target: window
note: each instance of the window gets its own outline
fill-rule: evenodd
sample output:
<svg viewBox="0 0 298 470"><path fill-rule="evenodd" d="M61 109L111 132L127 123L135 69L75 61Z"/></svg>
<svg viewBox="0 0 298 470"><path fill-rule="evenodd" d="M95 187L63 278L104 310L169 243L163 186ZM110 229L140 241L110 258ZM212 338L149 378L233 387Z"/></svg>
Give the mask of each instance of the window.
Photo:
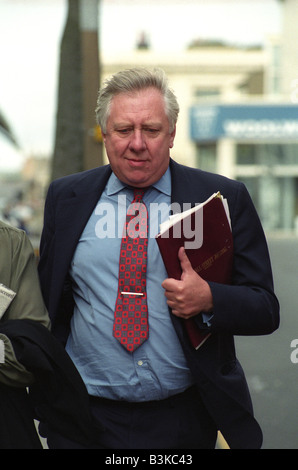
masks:
<svg viewBox="0 0 298 470"><path fill-rule="evenodd" d="M264 165L270 168L274 165L298 165L298 143L282 144L265 144L237 144L236 165Z"/></svg>
<svg viewBox="0 0 298 470"><path fill-rule="evenodd" d="M211 172L216 172L217 153L216 144L215 142L212 142L208 143L201 143L197 145L197 166L203 170Z"/></svg>

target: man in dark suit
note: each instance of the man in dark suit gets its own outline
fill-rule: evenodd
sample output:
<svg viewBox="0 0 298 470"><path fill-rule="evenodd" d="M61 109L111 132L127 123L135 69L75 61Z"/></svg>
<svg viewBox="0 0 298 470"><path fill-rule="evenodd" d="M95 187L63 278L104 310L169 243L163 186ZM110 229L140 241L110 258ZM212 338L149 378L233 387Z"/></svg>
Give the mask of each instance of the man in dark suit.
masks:
<svg viewBox="0 0 298 470"><path fill-rule="evenodd" d="M180 165L170 158L170 150L173 146L179 107L162 71L135 69L117 73L105 85L99 94L97 112L110 165L59 179L50 185L46 202L44 228L41 242L39 270L42 289L52 322L52 331L63 343L86 384L94 417L105 430L99 438L101 448L194 448L214 448L218 429L232 448L261 448L262 432L254 417L249 393L244 374L235 354L233 335L259 335L272 333L279 326L279 305L274 293L269 254L261 225L249 195L243 184L223 177ZM178 252L183 275L179 281L168 278L155 238L158 230L156 206L161 209L158 215L160 221L167 219L172 203L181 205L201 203L218 190L228 200L234 247L232 283L227 285L204 281L192 268L183 248ZM139 205L147 209L149 222L145 287L120 293L134 311L140 303L139 296L146 300L146 332L132 333L140 345L134 350L126 346L129 342L119 324L124 321L115 307L118 294L118 283L120 246L126 210L132 200L135 188L146 190ZM192 318L199 327L213 333L199 350L193 348L184 327L184 319ZM75 443L49 430L48 438L49 446L55 448L80 448L80 443Z"/></svg>

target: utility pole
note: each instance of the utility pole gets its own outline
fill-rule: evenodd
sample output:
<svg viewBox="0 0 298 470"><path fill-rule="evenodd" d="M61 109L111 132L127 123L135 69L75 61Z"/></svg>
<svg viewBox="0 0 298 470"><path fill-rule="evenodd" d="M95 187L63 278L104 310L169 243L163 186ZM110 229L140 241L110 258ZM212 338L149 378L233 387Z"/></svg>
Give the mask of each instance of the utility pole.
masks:
<svg viewBox="0 0 298 470"><path fill-rule="evenodd" d="M58 83L58 95L55 138L54 148L52 161L51 180L70 174L78 172L83 170L83 135L82 122L83 118L82 103L82 73L81 44L79 0L67 0L68 8L66 22L60 46L60 59Z"/></svg>
<svg viewBox="0 0 298 470"><path fill-rule="evenodd" d="M90 169L99 166L103 164L103 146L100 131L96 128L95 113L96 102L100 83L100 75L99 36L98 32L100 5L100 0L80 0L80 20L81 42L82 72L83 126L84 140L83 144L84 146L83 169Z"/></svg>
<svg viewBox="0 0 298 470"><path fill-rule="evenodd" d="M103 161L103 155L101 135L96 127L95 112L98 90L100 83L100 68L98 31L99 13L99 0L67 0L68 6L68 14L60 48L60 59L59 78L55 141L52 163L52 169L51 180L66 175L102 165Z"/></svg>

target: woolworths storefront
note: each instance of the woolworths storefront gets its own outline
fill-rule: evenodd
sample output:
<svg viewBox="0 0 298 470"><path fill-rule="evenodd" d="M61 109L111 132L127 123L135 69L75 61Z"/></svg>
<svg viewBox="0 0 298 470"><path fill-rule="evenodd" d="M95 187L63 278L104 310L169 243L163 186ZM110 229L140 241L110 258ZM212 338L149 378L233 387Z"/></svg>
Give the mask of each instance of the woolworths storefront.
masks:
<svg viewBox="0 0 298 470"><path fill-rule="evenodd" d="M200 168L219 173L243 181L246 185L253 199L266 230L292 230L298 227L298 105L265 105L218 105L212 106L200 105L192 107L190 112L191 132L191 139L196 142L197 154L197 163Z"/></svg>

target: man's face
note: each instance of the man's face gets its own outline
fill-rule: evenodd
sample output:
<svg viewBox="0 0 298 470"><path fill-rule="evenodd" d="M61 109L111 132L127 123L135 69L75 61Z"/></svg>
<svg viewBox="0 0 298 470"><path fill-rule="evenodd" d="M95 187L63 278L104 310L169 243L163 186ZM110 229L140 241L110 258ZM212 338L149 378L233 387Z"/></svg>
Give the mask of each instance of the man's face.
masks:
<svg viewBox="0 0 298 470"><path fill-rule="evenodd" d="M175 129L170 134L168 118L165 113L163 96L156 88L148 88L131 94L121 93L115 96L111 103L110 114L108 119L106 132L103 137L108 157L113 171L123 183L136 187L144 187L149 186L160 179L167 169L169 162L169 149L173 147Z"/></svg>

